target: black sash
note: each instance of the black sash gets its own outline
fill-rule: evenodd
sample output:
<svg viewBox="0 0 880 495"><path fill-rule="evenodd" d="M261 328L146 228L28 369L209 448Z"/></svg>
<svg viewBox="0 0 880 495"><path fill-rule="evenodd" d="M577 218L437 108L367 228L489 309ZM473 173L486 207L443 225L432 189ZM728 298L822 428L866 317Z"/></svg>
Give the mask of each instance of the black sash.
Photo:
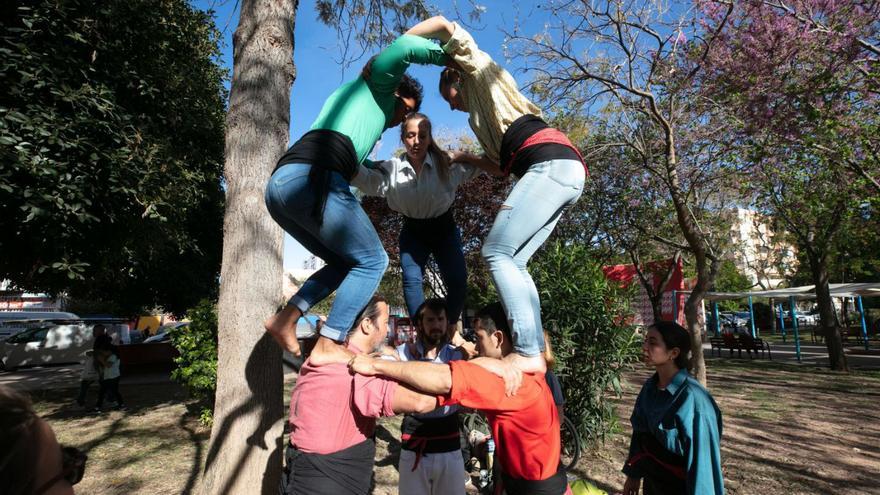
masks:
<svg viewBox="0 0 880 495"><path fill-rule="evenodd" d="M285 495L367 495L371 488L372 473L375 454L375 438L369 438L363 442L331 454L321 454L305 453L292 446L287 447L287 467L282 479L281 493Z"/></svg>
<svg viewBox="0 0 880 495"><path fill-rule="evenodd" d="M402 231L405 231L418 239L422 242L428 244L433 244L444 238L457 228L453 213L452 207L441 215L437 217L424 219L417 219L404 216L404 222Z"/></svg>
<svg viewBox="0 0 880 495"><path fill-rule="evenodd" d="M560 465L556 473L552 476L544 480L525 480L511 477L504 472L502 467L501 477L503 484L503 488L508 495L561 495L565 493L568 486L566 472L564 467Z"/></svg>
<svg viewBox="0 0 880 495"><path fill-rule="evenodd" d="M686 482L687 477L686 470L686 459L682 456L670 452L650 433L643 432L635 434L635 440L639 450L627 461L627 465L634 467L643 475L645 495L677 495L687 493Z"/></svg>
<svg viewBox="0 0 880 495"><path fill-rule="evenodd" d="M549 127L541 118L527 113L515 120L503 134L500 152L500 164L503 171L512 173L518 177L522 177L533 164L555 159L569 159L581 161L580 156L572 149L560 144L552 143L537 144L526 149L519 151L525 141L536 133Z"/></svg>
<svg viewBox="0 0 880 495"><path fill-rule="evenodd" d="M336 131L324 129L316 129L308 132L295 142L279 160L272 174L284 165L292 163L299 163L312 165L309 175L309 183L316 191L320 199L313 206L312 215L320 226L322 223L324 210L329 189L330 177L331 172L338 172L348 182L357 174L358 166L358 159L353 143L349 137Z"/></svg>
<svg viewBox="0 0 880 495"><path fill-rule="evenodd" d="M438 418L419 418L409 415L405 416L401 426L402 440L401 449L415 451L420 454L450 452L460 450L461 445L458 413Z"/></svg>

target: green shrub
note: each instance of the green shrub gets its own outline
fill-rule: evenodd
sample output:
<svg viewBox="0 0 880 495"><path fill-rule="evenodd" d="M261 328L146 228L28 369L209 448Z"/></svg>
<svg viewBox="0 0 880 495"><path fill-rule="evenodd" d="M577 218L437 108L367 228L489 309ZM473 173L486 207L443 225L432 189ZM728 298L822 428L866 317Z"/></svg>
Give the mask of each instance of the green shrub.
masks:
<svg viewBox="0 0 880 495"><path fill-rule="evenodd" d="M633 326L627 323L630 313L628 307L629 293L609 283L588 249L580 245L568 245L558 241L546 246L530 263L529 270L538 288L542 306L542 320L550 335L557 362L555 371L561 382L566 401L565 413L574 423L583 439L589 442L604 440L607 434L618 425L614 406L610 401L610 393L619 396L621 389L621 374L638 356L641 341Z"/></svg>
<svg viewBox="0 0 880 495"><path fill-rule="evenodd" d="M189 326L179 327L170 331L171 342L181 355L174 360L177 366L172 373L171 378L185 386L191 395L203 403L199 420L206 425L211 425L217 374L217 344L218 328L216 304L208 300L202 300L198 305L187 312L187 318L191 322Z"/></svg>

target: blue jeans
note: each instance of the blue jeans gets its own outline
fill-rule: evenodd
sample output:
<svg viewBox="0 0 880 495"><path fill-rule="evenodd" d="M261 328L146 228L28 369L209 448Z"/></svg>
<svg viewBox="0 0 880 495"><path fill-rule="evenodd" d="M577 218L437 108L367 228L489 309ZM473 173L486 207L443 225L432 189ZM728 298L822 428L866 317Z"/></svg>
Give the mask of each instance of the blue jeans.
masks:
<svg viewBox="0 0 880 495"><path fill-rule="evenodd" d="M430 255L433 256L447 289L446 304L447 317L450 324L458 322L464 305L466 289L466 268L461 243L460 233L457 227L431 239L427 239L404 227L401 231L399 239L400 257L402 272L404 297L410 317L414 317L419 306L424 302L423 281L424 269Z"/></svg>
<svg viewBox="0 0 880 495"><path fill-rule="evenodd" d="M526 173L516 184L500 209L482 248L482 254L485 259L511 326L515 351L524 356L537 356L544 350L544 344L540 300L534 283L526 268L527 262L535 252L548 238L565 208L576 203L582 192L586 175L584 167L580 162L573 160L552 160L532 165Z"/></svg>
<svg viewBox="0 0 880 495"><path fill-rule="evenodd" d="M342 342L352 328L356 318L374 294L388 264L388 257L370 220L349 188L349 183L338 173L332 172L322 224L318 225L312 214L313 207L320 198L308 180L311 164L286 164L277 170L270 179L265 192L266 205L273 219L288 233L313 254L325 261L326 265L311 276L288 302L295 305L304 313L335 291L336 295L325 325L321 328L321 335Z"/></svg>

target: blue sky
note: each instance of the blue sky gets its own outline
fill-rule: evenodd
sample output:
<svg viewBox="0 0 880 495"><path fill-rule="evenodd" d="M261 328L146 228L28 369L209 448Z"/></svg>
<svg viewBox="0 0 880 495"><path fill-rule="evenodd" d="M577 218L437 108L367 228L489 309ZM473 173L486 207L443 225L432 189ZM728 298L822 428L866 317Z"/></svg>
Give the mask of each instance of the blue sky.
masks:
<svg viewBox="0 0 880 495"><path fill-rule="evenodd" d="M336 32L317 21L314 0L300 0L294 34L295 38L294 61L297 67L297 78L293 85L291 99L291 141L297 139L309 128L327 97L342 83L357 76L363 61L357 62L346 70L338 63L341 54ZM517 11L509 1L489 1L480 3L486 10L479 22L469 22L469 30L483 49L509 69L523 86L529 79L518 71L517 59L507 61L503 51L504 29L511 30L518 17L524 31L534 33L540 29L540 15L533 11ZM414 66L409 70L425 87L425 98L421 110L433 120L435 133L470 134L466 113L452 112L436 91L439 68ZM232 71L232 35L238 23L238 3L228 0L191 0L196 8L214 11L216 25L222 32L221 63ZM310 254L285 233L284 268L299 268ZM397 129L388 129L374 149L374 156L386 159L400 144ZM436 6L451 20L457 19L453 2L444 2ZM471 6L465 1L459 3L459 9L465 17ZM368 53L364 61L373 53Z"/></svg>

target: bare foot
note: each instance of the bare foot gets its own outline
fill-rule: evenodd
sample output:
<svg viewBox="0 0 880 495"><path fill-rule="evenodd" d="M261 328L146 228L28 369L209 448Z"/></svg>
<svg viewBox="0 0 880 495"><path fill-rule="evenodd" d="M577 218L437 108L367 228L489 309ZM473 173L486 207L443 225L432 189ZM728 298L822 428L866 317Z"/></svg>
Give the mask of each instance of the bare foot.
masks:
<svg viewBox="0 0 880 495"><path fill-rule="evenodd" d="M282 348L297 357L301 355L300 346L296 336L296 323L303 313L294 305L287 305L284 309L267 319L264 323L265 329Z"/></svg>
<svg viewBox="0 0 880 495"><path fill-rule="evenodd" d="M528 357L515 353L511 353L503 358L503 360L515 366L524 373L546 373L546 361L542 355Z"/></svg>
<svg viewBox="0 0 880 495"><path fill-rule="evenodd" d="M326 337L320 336L314 348L311 352L309 359L309 363L314 366L319 366L338 363L347 364L355 354L346 348L344 344L336 342Z"/></svg>

